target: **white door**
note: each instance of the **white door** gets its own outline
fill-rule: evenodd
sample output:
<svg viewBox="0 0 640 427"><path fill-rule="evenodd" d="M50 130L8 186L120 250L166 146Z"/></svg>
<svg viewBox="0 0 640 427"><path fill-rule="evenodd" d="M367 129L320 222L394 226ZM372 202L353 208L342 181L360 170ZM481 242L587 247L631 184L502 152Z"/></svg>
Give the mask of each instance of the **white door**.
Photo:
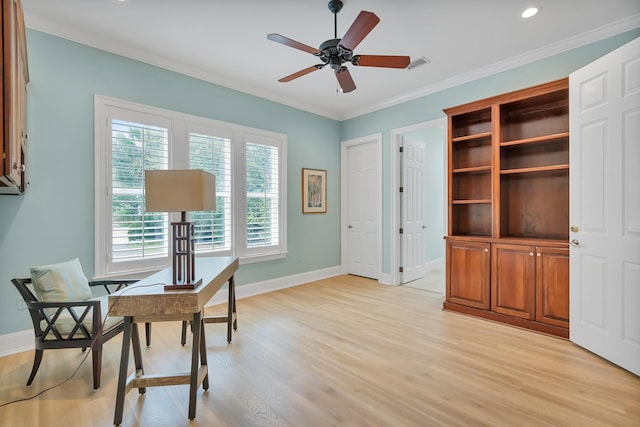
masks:
<svg viewBox="0 0 640 427"><path fill-rule="evenodd" d="M640 37L570 75L570 243L570 340L640 376Z"/></svg>
<svg viewBox="0 0 640 427"><path fill-rule="evenodd" d="M346 222L347 226L347 256L346 265L347 273L377 279L380 271L379 259L381 224L381 169L378 144L369 142L347 146L347 192L346 196L347 210Z"/></svg>
<svg viewBox="0 0 640 427"><path fill-rule="evenodd" d="M403 149L401 158L402 180L401 185L403 190L400 195L401 201L401 224L402 232L400 236L401 242L401 256L400 265L402 269L401 283L409 282L425 276L424 247L424 230L425 226L424 209L424 176L425 146L423 141L411 138L403 138Z"/></svg>

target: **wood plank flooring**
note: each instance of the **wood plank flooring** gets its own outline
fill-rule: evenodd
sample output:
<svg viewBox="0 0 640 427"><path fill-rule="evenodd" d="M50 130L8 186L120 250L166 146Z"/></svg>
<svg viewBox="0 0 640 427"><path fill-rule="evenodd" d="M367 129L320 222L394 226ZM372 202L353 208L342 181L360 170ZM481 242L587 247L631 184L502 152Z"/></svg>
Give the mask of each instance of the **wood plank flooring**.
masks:
<svg viewBox="0 0 640 427"><path fill-rule="evenodd" d="M206 325L207 346L211 388L206 392L199 389L196 420L188 421L188 386L154 387L141 396L134 390L126 396L123 426L525 426L640 426L640 378L564 340L441 310L442 298L430 292L408 287L388 287L371 280L352 276L340 276L237 301L239 329L230 345L226 343L226 325ZM101 389L92 391L90 356L70 381L31 400L0 407L0 426L112 426L121 342L118 337L105 345ZM24 385L31 369L32 351L0 358L0 404L30 396L67 378L84 356L78 349L46 351L41 368L31 388ZM142 349L146 374L189 369L191 347L180 347L180 322L153 323L152 347ZM223 314L227 306L217 306L206 310L211 314Z"/></svg>

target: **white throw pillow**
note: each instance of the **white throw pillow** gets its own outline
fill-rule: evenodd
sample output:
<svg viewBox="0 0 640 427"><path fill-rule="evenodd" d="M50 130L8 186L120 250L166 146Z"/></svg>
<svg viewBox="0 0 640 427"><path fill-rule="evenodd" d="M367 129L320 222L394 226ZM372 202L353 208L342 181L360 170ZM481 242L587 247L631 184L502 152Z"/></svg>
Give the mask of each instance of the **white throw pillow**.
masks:
<svg viewBox="0 0 640 427"><path fill-rule="evenodd" d="M83 301L92 297L91 291L89 285L78 258L69 261L53 264L34 267L30 269L32 283L37 296L40 301Z"/></svg>

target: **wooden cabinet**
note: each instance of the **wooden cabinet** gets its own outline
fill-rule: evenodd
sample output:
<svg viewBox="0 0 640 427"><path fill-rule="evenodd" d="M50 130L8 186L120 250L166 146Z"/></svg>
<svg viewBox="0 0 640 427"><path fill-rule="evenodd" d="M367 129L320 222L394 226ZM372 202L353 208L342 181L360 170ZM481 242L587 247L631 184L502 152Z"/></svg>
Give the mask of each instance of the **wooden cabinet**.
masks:
<svg viewBox="0 0 640 427"><path fill-rule="evenodd" d="M447 294L444 308L476 315L561 336L568 336L569 147L568 79L557 81L447 109L448 123L448 161L449 183L448 193L447 280Z"/></svg>
<svg viewBox="0 0 640 427"><path fill-rule="evenodd" d="M490 258L490 248L489 243L460 241L451 241L447 246L447 283L447 301L483 309L490 309L490 284L489 280Z"/></svg>
<svg viewBox="0 0 640 427"><path fill-rule="evenodd" d="M536 249L536 321L567 328L569 327L569 288L568 284L569 272L569 249L565 248L552 248L540 247Z"/></svg>
<svg viewBox="0 0 640 427"><path fill-rule="evenodd" d="M0 194L16 194L24 192L26 185L25 170L27 142L26 119L27 84L29 80L24 21L21 6L19 0L2 0L2 52L1 56L3 73L1 82L3 99L0 104L2 111L2 122L1 126L2 142L1 147L2 161L0 167Z"/></svg>
<svg viewBox="0 0 640 427"><path fill-rule="evenodd" d="M535 247L522 245L504 244L497 243L492 246L491 295L491 308L494 312L526 319L535 319Z"/></svg>

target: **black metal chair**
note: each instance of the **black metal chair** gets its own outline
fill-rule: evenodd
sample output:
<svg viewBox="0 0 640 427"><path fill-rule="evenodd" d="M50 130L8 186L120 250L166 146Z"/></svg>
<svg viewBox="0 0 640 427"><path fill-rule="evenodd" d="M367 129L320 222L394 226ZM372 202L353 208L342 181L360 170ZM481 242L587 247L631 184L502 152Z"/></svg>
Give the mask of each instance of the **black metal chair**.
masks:
<svg viewBox="0 0 640 427"><path fill-rule="evenodd" d="M35 338L35 352L32 370L26 385L31 385L41 363L44 350L67 348L81 348L84 352L88 347L92 350L93 373L93 386L95 390L100 387L102 348L103 344L123 331L123 319L119 317L113 317L107 316L107 301L108 295L136 281L134 280L108 280L89 282L90 287L101 286L106 290L107 295L96 297L81 301L43 302L39 301L32 290L31 278L17 279L11 279L24 300L32 320ZM150 345L150 323L145 324L147 346Z"/></svg>

